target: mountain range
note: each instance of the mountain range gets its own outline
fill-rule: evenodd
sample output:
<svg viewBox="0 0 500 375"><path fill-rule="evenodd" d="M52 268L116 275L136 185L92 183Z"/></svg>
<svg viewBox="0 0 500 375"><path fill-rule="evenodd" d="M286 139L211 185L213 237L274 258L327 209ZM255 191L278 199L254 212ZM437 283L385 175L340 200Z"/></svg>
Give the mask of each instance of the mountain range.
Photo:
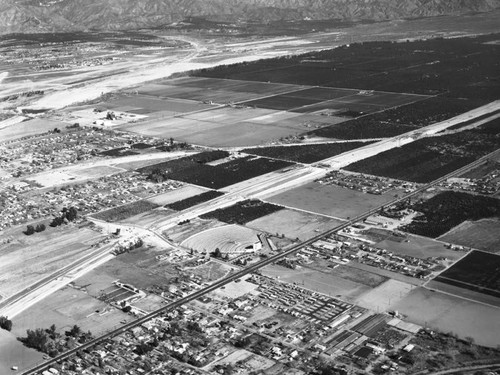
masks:
<svg viewBox="0 0 500 375"><path fill-rule="evenodd" d="M0 0L0 34L13 33L55 32L93 30L126 30L162 26L181 21L189 17L200 17L215 21L238 22L246 21L263 23L287 20L314 20L335 19L355 21L362 20L376 21L446 15L458 15L476 12L487 12L500 7L500 0Z"/></svg>

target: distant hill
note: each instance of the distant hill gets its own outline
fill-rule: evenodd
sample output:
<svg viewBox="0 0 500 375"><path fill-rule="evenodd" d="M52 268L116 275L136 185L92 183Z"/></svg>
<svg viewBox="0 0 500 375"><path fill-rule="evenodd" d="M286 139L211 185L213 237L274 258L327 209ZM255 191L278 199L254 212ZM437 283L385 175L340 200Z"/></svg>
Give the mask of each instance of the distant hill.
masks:
<svg viewBox="0 0 500 375"><path fill-rule="evenodd" d="M264 23L279 20L330 19L353 20L372 20L377 21L406 18L427 17L443 15L457 15L474 12L486 12L500 7L500 0L0 0L0 34L11 33L55 32L85 30L119 30L161 26L181 21L189 17L200 17L215 21L248 21Z"/></svg>

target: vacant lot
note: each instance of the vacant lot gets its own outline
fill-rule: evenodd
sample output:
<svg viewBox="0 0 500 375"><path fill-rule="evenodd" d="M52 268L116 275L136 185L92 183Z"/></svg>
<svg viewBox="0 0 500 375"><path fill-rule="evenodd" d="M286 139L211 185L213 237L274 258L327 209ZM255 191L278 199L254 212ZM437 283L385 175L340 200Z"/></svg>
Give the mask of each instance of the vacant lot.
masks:
<svg viewBox="0 0 500 375"><path fill-rule="evenodd" d="M152 197L148 198L147 200L157 205L162 206L188 198L202 193L206 191L206 189L195 186L190 185L186 185L177 189Z"/></svg>
<svg viewBox="0 0 500 375"><path fill-rule="evenodd" d="M500 253L500 221L497 219L484 219L477 221L466 221L439 238L441 241L450 242L450 243L478 249L494 253Z"/></svg>
<svg viewBox="0 0 500 375"><path fill-rule="evenodd" d="M270 202L286 206L340 218L344 219L353 217L370 209L390 201L394 198L392 194L376 195L367 194L352 190L330 185L324 185L314 182L285 192L284 192L267 199Z"/></svg>
<svg viewBox="0 0 500 375"><path fill-rule="evenodd" d="M216 219L231 224L238 224L243 225L251 221L281 210L284 208L279 206L257 200L245 200L228 207L216 210L200 216L203 219Z"/></svg>
<svg viewBox="0 0 500 375"><path fill-rule="evenodd" d="M396 280L390 279L372 290L365 293L356 299L356 304L373 311L382 312L388 311L393 309L394 304L404 298L415 286Z"/></svg>
<svg viewBox="0 0 500 375"><path fill-rule="evenodd" d="M216 261L210 261L196 268L186 269L186 271L192 274L201 278L202 283L206 282L210 283L214 281L218 280L227 275L232 268L232 267L220 262Z"/></svg>
<svg viewBox="0 0 500 375"><path fill-rule="evenodd" d="M30 120L26 121L1 129L0 130L0 138L1 142L13 140L27 136L31 136L46 133L49 131L54 130L54 128L63 129L69 124L63 122L41 118L37 118Z"/></svg>
<svg viewBox="0 0 500 375"><path fill-rule="evenodd" d="M43 361L43 354L33 349L25 347L17 338L14 334L0 328L0 373L5 374L15 373L11 369L12 366L18 366L19 370L23 371L28 369Z"/></svg>
<svg viewBox="0 0 500 375"><path fill-rule="evenodd" d="M163 232L163 235L168 238L177 243L180 243L192 236L212 228L220 227L228 224L216 220L210 219L209 220L197 218L191 220L187 223L181 225L177 225Z"/></svg>
<svg viewBox="0 0 500 375"><path fill-rule="evenodd" d="M75 170L75 168L68 173L75 176L75 177L87 179L95 179L118 173L123 171L122 169L106 166L95 166L87 168Z"/></svg>
<svg viewBox="0 0 500 375"><path fill-rule="evenodd" d="M323 232L336 226L342 223L341 221L317 215L286 209L279 211L249 222L245 226L273 234L283 235L291 239L299 238L301 240L305 240L315 236L319 232Z"/></svg>
<svg viewBox="0 0 500 375"><path fill-rule="evenodd" d="M81 291L69 287L65 287L49 296L23 312L15 318L13 332L19 336L26 336L26 329L47 328L54 324L59 332L64 334L64 331L69 330L73 325L77 324L85 332L90 330L95 335L104 334L107 330L120 326L120 320L127 318L127 314L96 299Z"/></svg>
<svg viewBox="0 0 500 375"><path fill-rule="evenodd" d="M452 332L463 338L472 336L477 344L495 347L498 345L498 337L500 337L500 327L498 324L498 308L488 306L445 294L428 290L423 288L415 288L404 298L395 304L394 309L407 316L409 321L434 329L444 332Z"/></svg>
<svg viewBox="0 0 500 375"><path fill-rule="evenodd" d="M0 294L4 296L10 296L64 266L86 255L90 249L91 245L104 237L98 233L88 229L80 229L71 225L52 228L46 223L47 227L46 231L27 236L20 232L26 228L12 228L1 233L3 238L12 238L10 243L0 245Z"/></svg>
<svg viewBox="0 0 500 375"><path fill-rule="evenodd" d="M422 259L426 259L429 257L446 257L447 259L456 260L463 256L463 253L451 250L446 248L443 243L422 237L412 236L408 236L409 242L400 241L398 242L388 239L378 242L373 246L384 249L397 254L407 255Z"/></svg>
<svg viewBox="0 0 500 375"><path fill-rule="evenodd" d="M312 163L341 154L348 151L370 144L370 142L343 142L339 143L314 144L295 146L284 146L262 147L242 150L242 152L257 155L304 163Z"/></svg>
<svg viewBox="0 0 500 375"><path fill-rule="evenodd" d="M91 215L97 219L111 222L120 221L131 217L154 209L159 206L146 200L141 200L136 202L131 203L108 210Z"/></svg>
<svg viewBox="0 0 500 375"><path fill-rule="evenodd" d="M472 251L472 252L436 277L434 280L439 282L485 294L500 298L500 256L480 251Z"/></svg>

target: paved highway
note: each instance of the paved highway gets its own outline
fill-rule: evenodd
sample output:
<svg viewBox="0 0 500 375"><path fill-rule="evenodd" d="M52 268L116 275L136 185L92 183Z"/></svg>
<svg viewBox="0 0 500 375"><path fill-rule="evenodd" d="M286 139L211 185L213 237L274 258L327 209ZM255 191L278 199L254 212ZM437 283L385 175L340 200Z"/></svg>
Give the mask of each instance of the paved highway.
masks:
<svg viewBox="0 0 500 375"><path fill-rule="evenodd" d="M265 266L276 262L284 258L324 237L337 232L355 223L360 221L384 208L405 200L422 192L442 182L451 177L461 174L482 164L489 158L499 154L500 150L497 150L492 153L481 158L428 184L422 186L418 189L401 197L379 206L357 216L346 222L339 225L308 240L295 245L288 249L234 273L210 285L176 301L172 302L161 308L133 321L125 324L119 328L111 331L106 334L91 340L81 345L43 363L23 372L23 375L28 375L35 374L48 368L55 363L66 359L71 356L79 350L89 348L97 344L106 339L114 337L124 332L142 324L155 317L179 307L236 280Z"/></svg>

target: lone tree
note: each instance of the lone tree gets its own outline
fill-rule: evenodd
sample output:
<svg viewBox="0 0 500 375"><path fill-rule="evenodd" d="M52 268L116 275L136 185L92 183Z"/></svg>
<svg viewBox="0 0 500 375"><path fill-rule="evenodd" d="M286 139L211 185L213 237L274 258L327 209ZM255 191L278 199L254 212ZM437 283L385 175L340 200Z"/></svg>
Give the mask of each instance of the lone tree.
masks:
<svg viewBox="0 0 500 375"><path fill-rule="evenodd" d="M31 235L35 233L35 227L34 229L33 225L28 225L26 231L24 233L27 235Z"/></svg>
<svg viewBox="0 0 500 375"><path fill-rule="evenodd" d="M36 232L41 232L45 231L46 227L45 224L41 223L42 224L38 224L35 229Z"/></svg>
<svg viewBox="0 0 500 375"><path fill-rule="evenodd" d="M5 329L3 330L11 331L12 327L12 321L10 320L5 316L0 316L0 328Z"/></svg>

